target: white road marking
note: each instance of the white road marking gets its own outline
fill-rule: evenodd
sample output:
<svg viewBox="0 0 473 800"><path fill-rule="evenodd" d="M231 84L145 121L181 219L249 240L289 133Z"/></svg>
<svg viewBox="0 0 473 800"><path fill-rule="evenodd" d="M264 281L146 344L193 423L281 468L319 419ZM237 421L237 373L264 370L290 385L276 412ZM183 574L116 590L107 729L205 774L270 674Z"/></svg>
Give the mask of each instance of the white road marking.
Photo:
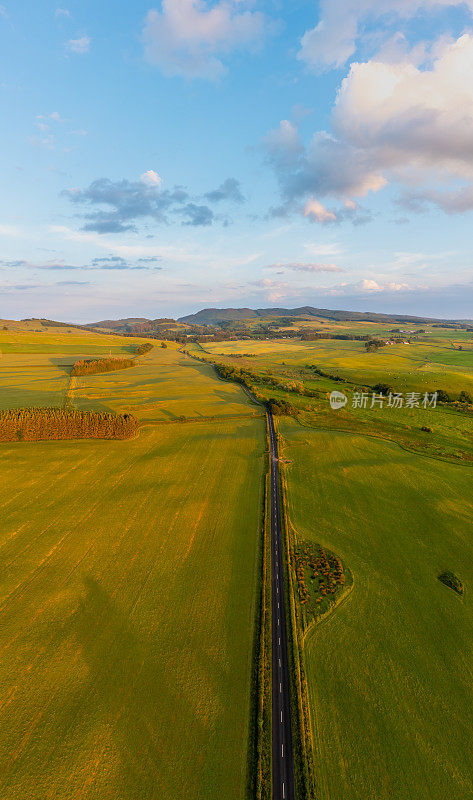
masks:
<svg viewBox="0 0 473 800"><path fill-rule="evenodd" d="M281 753L283 759L284 757L284 746L282 743L281 748Z"/></svg>
<svg viewBox="0 0 473 800"><path fill-rule="evenodd" d="M281 709L280 716L281 722L282 724L283 718L283 713Z"/></svg>
<svg viewBox="0 0 473 800"><path fill-rule="evenodd" d="M280 647L281 642L280 637L278 637L278 644Z"/></svg>
<svg viewBox="0 0 473 800"><path fill-rule="evenodd" d="M280 687L279 690L281 694L282 691L282 685L280 682L279 687Z"/></svg>
<svg viewBox="0 0 473 800"><path fill-rule="evenodd" d="M285 784L283 781L282 786L282 794L283 800L285 800Z"/></svg>

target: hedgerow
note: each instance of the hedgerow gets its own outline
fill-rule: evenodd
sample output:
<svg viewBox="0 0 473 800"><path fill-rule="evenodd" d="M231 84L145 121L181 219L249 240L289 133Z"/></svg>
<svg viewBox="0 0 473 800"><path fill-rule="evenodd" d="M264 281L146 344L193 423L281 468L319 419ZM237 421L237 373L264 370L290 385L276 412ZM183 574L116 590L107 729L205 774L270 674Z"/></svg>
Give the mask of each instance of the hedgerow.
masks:
<svg viewBox="0 0 473 800"><path fill-rule="evenodd" d="M76 376L91 375L101 373L105 373L135 366L134 358L108 357L103 359L79 360L74 363L71 373L72 376Z"/></svg>
<svg viewBox="0 0 473 800"><path fill-rule="evenodd" d="M107 412L79 411L74 409L30 407L31 408L7 409L0 411L0 441L30 441L86 438L91 439L123 439L131 437L137 429L137 421L131 414L116 414Z"/></svg>

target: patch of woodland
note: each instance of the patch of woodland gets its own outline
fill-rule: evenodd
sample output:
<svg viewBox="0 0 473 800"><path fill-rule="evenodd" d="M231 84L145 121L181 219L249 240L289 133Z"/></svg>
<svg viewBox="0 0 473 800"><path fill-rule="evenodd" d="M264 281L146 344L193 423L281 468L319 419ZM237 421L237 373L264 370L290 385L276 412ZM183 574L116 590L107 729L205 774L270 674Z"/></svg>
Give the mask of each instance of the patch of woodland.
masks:
<svg viewBox="0 0 473 800"><path fill-rule="evenodd" d="M72 376L78 376L91 375L110 372L135 366L135 361L133 358L117 357L108 357L100 359L84 359L76 361L73 366L71 373Z"/></svg>
<svg viewBox="0 0 473 800"><path fill-rule="evenodd" d="M351 573L346 571L341 559L329 550L313 543L304 543L294 548L293 562L297 583L297 590L300 603L305 613L305 622L324 616L336 604L351 585L352 581Z"/></svg>
<svg viewBox="0 0 473 800"><path fill-rule="evenodd" d="M125 439L133 436L137 429L137 420L131 414L117 414L109 412L83 411L64 408L55 408L29 407L31 408L8 409L0 411L0 441L6 442L72 439Z"/></svg>

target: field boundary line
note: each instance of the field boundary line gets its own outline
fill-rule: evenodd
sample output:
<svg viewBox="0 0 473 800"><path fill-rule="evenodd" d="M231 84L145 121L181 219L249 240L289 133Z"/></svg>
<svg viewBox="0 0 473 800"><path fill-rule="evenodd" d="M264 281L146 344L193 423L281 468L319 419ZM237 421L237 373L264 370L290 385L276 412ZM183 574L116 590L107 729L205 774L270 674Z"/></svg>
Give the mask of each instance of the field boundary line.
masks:
<svg viewBox="0 0 473 800"><path fill-rule="evenodd" d="M253 722L254 750L254 770L251 755L249 761L249 781L251 794L258 800L272 800L272 701L271 692L272 688L271 637L271 564L270 541L270 501L271 497L270 486L268 430L266 426L266 436L267 450L264 476L260 554L258 572L260 588L259 595L259 611L256 629L256 645L254 657L254 670L256 685L255 710Z"/></svg>
<svg viewBox="0 0 473 800"><path fill-rule="evenodd" d="M318 432L338 433L356 436L363 436L368 438L386 442L398 447L408 454L426 458L455 466L473 468L473 461L466 462L454 459L445 458L433 455L412 449L402 444L397 440L388 438L384 436L368 432L335 427L330 427L311 425L302 421L297 417L292 417L301 427Z"/></svg>
<svg viewBox="0 0 473 800"><path fill-rule="evenodd" d="M294 738L294 759L296 775L296 796L303 800L318 800L315 790L315 777L312 724L306 675L306 671L302 624L295 600L295 595L292 568L293 541L290 532L289 513L287 501L287 484L284 471L279 469L280 478L282 519L287 562L287 577L289 604L289 617L291 635L289 652L292 663L291 673L293 688L293 694L297 699L297 734ZM279 431L276 427L276 434L280 446L282 439ZM280 457L280 464L284 464Z"/></svg>
<svg viewBox="0 0 473 800"><path fill-rule="evenodd" d="M257 571L258 579L253 655L252 682L248 746L247 787L248 794L258 800L271 800L272 794L272 656L271 597L270 504L271 500L270 447L265 404L257 400L246 386L222 378L218 373L215 363L180 348L188 357L209 366L217 380L233 384L241 388L252 404L264 408L266 450L262 484L263 492L261 513L260 540ZM254 410L248 413L217 418L196 419L191 421L224 422L233 419L262 419L263 415ZM207 352L199 345L202 352Z"/></svg>
<svg viewBox="0 0 473 800"><path fill-rule="evenodd" d="M64 397L63 407L66 409L75 407L72 398L72 393L76 386L76 377L70 374Z"/></svg>

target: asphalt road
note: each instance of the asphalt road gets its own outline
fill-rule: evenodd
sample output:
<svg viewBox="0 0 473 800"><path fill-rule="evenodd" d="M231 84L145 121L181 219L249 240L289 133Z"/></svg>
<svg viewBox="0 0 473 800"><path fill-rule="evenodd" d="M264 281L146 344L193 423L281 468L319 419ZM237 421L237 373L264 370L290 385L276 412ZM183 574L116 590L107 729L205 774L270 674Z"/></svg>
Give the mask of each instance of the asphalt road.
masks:
<svg viewBox="0 0 473 800"><path fill-rule="evenodd" d="M268 421L270 440L271 474L271 538L272 628L272 760L273 800L294 800L295 794L290 702L290 679L289 672L285 607L283 541L281 520L279 488L278 451L272 414L268 411Z"/></svg>

